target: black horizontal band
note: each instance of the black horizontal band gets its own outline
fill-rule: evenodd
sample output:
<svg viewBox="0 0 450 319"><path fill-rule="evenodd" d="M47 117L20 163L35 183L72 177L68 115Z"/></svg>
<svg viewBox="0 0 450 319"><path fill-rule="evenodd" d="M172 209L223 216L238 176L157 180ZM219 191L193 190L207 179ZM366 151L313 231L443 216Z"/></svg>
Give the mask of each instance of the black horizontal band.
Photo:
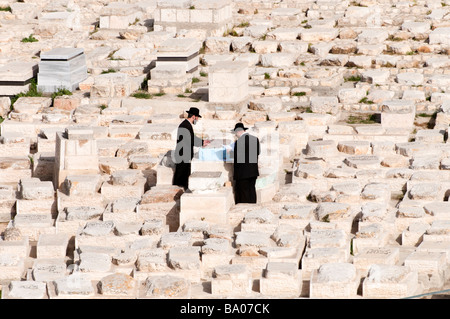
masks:
<svg viewBox="0 0 450 319"><path fill-rule="evenodd" d="M157 57L157 61L188 61L198 56L198 52L195 52L195 53L187 57Z"/></svg>
<svg viewBox="0 0 450 319"><path fill-rule="evenodd" d="M68 59L52 59L50 58L48 59L44 57L45 58L41 58L41 61L57 61L61 62L70 61L84 54L84 52L83 52L79 53L79 54Z"/></svg>

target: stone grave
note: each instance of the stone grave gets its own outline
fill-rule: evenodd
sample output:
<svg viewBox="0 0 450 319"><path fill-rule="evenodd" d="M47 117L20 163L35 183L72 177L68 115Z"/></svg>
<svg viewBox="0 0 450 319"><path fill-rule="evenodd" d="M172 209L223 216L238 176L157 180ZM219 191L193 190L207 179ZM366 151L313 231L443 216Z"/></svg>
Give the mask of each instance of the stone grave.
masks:
<svg viewBox="0 0 450 319"><path fill-rule="evenodd" d="M224 103L233 104L245 101L248 97L248 68L246 64L241 62L235 62L231 63L227 62L219 62L210 67L208 90L208 101L211 103Z"/></svg>
<svg viewBox="0 0 450 319"><path fill-rule="evenodd" d="M37 75L38 69L38 64L35 62L13 62L0 68L0 96L12 96L24 92L28 92L32 79Z"/></svg>
<svg viewBox="0 0 450 319"><path fill-rule="evenodd" d="M85 80L87 76L86 58L83 49L75 48L55 48L50 51L42 53L40 57L38 79L38 89L44 92L55 92L59 89L66 89L70 91L74 91L79 87L79 83Z"/></svg>

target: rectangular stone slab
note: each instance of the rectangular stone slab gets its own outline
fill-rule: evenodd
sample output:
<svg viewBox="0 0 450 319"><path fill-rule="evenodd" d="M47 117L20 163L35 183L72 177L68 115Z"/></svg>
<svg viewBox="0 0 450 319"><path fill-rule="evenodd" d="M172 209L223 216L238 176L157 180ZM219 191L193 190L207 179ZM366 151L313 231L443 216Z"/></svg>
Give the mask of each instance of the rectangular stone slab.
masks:
<svg viewBox="0 0 450 319"><path fill-rule="evenodd" d="M13 62L0 67L0 81L25 81L33 77L37 71L39 65L35 62Z"/></svg>
<svg viewBox="0 0 450 319"><path fill-rule="evenodd" d="M41 60L39 64L38 84L38 88L46 92L53 92L60 88L65 88L72 91L77 89L79 83L83 81L88 77L87 73L86 60L83 49L75 48L56 48L41 55Z"/></svg>
<svg viewBox="0 0 450 319"><path fill-rule="evenodd" d="M186 67L186 72L192 72L198 68L199 60L198 52L199 54L200 45L198 41L192 39L184 38L175 38L164 41L158 49L157 57L156 66L163 64L178 65L182 65Z"/></svg>
<svg viewBox="0 0 450 319"><path fill-rule="evenodd" d="M84 53L84 49L80 48L55 48L50 51L41 53L41 60L62 60L67 61Z"/></svg>
<svg viewBox="0 0 450 319"><path fill-rule="evenodd" d="M12 62L0 68L0 95L14 95L19 93L28 91L31 80L37 73L38 69L38 64L34 62Z"/></svg>
<svg viewBox="0 0 450 319"><path fill-rule="evenodd" d="M181 208L180 213L180 225L182 225L188 220L192 219L201 220L202 218L206 221L222 224L227 223L227 212L234 203L232 188L228 188L226 187L212 193L203 194L185 193L180 197L180 204Z"/></svg>
<svg viewBox="0 0 450 319"><path fill-rule="evenodd" d="M218 103L235 103L240 102L247 98L248 94L248 64L244 62L218 62L212 66L211 66L208 79L209 83L209 102Z"/></svg>

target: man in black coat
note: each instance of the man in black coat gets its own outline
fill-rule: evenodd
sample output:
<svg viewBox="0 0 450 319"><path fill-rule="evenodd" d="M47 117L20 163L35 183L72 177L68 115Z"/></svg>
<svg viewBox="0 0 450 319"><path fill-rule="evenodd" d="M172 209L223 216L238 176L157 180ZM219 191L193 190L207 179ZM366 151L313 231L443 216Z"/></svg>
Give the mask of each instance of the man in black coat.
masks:
<svg viewBox="0 0 450 319"><path fill-rule="evenodd" d="M198 108L191 107L187 112L189 117L183 121L179 126L177 132L177 143L174 156L175 170L172 184L183 187L188 190L188 182L191 171L191 161L194 155L194 146L199 147L206 146L211 142L208 140L204 140L199 138L194 135L193 127L201 117Z"/></svg>
<svg viewBox="0 0 450 319"><path fill-rule="evenodd" d="M234 188L235 194L235 203L257 203L256 189L255 186L257 177L259 176L258 163L258 157L260 153L260 144L258 138L246 132L247 128L241 123L237 123L233 131L238 138L234 145L234 176L235 184Z"/></svg>

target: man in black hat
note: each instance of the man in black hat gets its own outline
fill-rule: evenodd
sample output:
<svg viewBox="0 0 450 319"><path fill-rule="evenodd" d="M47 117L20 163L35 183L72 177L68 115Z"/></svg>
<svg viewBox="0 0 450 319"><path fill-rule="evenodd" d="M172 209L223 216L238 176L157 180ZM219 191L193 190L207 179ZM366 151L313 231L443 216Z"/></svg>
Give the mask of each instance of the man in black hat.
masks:
<svg viewBox="0 0 450 319"><path fill-rule="evenodd" d="M237 138L237 140L234 145L234 176L235 184L234 188L235 196L235 203L257 203L256 189L255 186L257 177L259 176L258 163L258 157L260 153L260 144L258 138L246 132L247 128L241 123L237 123L233 131Z"/></svg>
<svg viewBox="0 0 450 319"><path fill-rule="evenodd" d="M177 137L177 143L174 156L174 161L176 165L173 180L173 185L184 187L185 190L188 189L188 182L191 171L191 161L194 155L193 147L207 146L210 142L209 140L204 140L199 138L194 135L193 127L201 117L199 113L199 108L192 107L187 111L188 117L178 126Z"/></svg>

